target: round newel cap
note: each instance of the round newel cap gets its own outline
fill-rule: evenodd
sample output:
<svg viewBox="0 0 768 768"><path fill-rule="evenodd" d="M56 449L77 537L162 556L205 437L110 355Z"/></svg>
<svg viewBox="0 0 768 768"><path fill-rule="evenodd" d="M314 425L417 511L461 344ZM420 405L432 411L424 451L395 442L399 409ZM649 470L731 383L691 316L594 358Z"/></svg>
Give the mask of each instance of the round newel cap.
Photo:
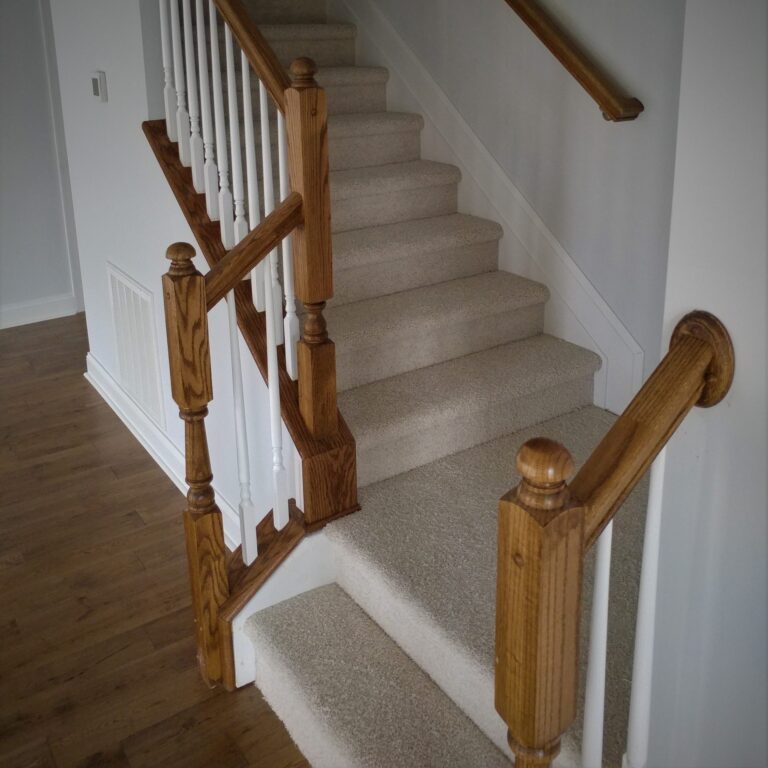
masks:
<svg viewBox="0 0 768 768"><path fill-rule="evenodd" d="M704 387L696 405L700 407L711 407L719 403L727 394L733 381L735 362L733 344L727 329L717 317L703 310L695 310L685 315L675 327L670 342L670 350L683 337L692 336L708 343L713 348L713 357L707 370Z"/></svg>
<svg viewBox="0 0 768 768"><path fill-rule="evenodd" d="M180 262L191 261L196 254L195 250L189 243L181 242L177 242L169 246L166 252L166 258L174 262Z"/></svg>
<svg viewBox="0 0 768 768"><path fill-rule="evenodd" d="M570 453L564 446L553 440L546 438L535 438L528 441L522 446L517 455L516 464L521 477L529 483L538 487L563 485L574 472L575 466Z"/></svg>
<svg viewBox="0 0 768 768"><path fill-rule="evenodd" d="M293 86L296 87L306 86L315 84L314 77L317 71L317 65L311 58L305 57L301 57L294 60L290 66L290 70Z"/></svg>

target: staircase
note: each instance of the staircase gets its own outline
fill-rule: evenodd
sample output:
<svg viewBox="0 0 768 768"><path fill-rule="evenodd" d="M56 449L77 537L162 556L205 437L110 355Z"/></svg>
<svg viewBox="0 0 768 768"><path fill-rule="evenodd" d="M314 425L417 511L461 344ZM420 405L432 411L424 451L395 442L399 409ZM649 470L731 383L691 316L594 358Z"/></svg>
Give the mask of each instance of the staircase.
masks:
<svg viewBox="0 0 768 768"><path fill-rule="evenodd" d="M339 407L356 439L362 511L325 527L336 565L336 582L253 615L246 624L256 659L256 683L311 763L318 768L377 766L507 766L506 726L494 710L493 656L496 564L496 501L516 480L512 458L526 439L541 434L571 445L578 460L585 459L614 420L611 415L592 406L593 376L600 363L596 355L542 333L547 287L497 269L499 225L457 211L458 168L419 157L420 115L386 112L386 69L355 66L354 27L325 20L322 3L296 2L275 5L251 1L252 15L284 65L301 55L313 58L319 67L316 79L328 95L335 296L326 312L329 334L336 344ZM635 493L614 537L613 605L622 621L612 629L605 743L606 763L619 766L626 732L638 564L645 489ZM559 764L578 765L579 727L564 742Z"/></svg>
<svg viewBox="0 0 768 768"><path fill-rule="evenodd" d="M245 626L256 660L256 682L314 768L419 766L467 768L510 765L507 726L494 709L494 661L497 525L497 500L518 481L513 457L529 437L546 436L569 445L578 463L585 460L615 420L592 404L594 375L601 362L595 354L543 333L547 286L497 269L500 225L458 211L459 169L420 157L421 116L386 111L387 70L355 65L355 27L326 19L323 0L250 0L245 4L283 67L302 55L317 63L316 81L327 95L334 292L324 313L329 337L335 342L338 408L356 444L361 511L329 523L322 532L333 554L335 582L253 614ZM646 490L642 485L627 502L630 509L615 526L604 743L605 764L620 766L627 727L634 623ZM221 250L202 204L167 167L167 173L203 248ZM238 304L238 322L256 358L263 352L263 319ZM580 719L563 741L558 766L580 765ZM583 616L589 618L593 563L586 562ZM582 621L582 659L587 659L589 620ZM278 126L272 116L268 143L277 145ZM268 563L256 578L266 580L275 566ZM292 392L282 367L280 391ZM260 545L256 569L271 550ZM277 536L270 520L266 530L270 543ZM259 83L252 83L254 101L258 100ZM182 275L185 261L173 266Z"/></svg>

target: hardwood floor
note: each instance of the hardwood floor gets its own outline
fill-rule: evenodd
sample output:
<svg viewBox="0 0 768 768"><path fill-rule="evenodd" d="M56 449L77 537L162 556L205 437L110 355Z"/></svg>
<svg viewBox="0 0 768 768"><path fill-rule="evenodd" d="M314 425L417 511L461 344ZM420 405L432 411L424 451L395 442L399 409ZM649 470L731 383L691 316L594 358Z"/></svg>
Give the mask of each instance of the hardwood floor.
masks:
<svg viewBox="0 0 768 768"><path fill-rule="evenodd" d="M253 685L232 694L206 688L197 672L181 515L183 497L83 377L87 344L83 315L0 331L0 764L5 768L176 768L216 767L309 768L307 763Z"/></svg>

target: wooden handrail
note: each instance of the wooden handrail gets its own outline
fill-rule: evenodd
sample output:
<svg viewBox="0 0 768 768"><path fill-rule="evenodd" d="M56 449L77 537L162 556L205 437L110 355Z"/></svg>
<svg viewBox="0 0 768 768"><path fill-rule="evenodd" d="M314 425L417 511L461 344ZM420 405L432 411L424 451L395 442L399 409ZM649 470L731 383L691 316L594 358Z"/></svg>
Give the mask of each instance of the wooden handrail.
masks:
<svg viewBox="0 0 768 768"><path fill-rule="evenodd" d="M722 400L731 386L734 369L734 352L727 330L716 317L700 310L686 315L675 328L667 355L587 461L569 487L567 481L573 470L573 460L565 447L542 437L524 443L516 459L522 481L499 502L498 574L497 578L495 707L508 726L508 737L519 768L546 768L559 752L560 739L575 719L578 684L578 651L583 557L687 413L696 405L709 408Z"/></svg>
<svg viewBox="0 0 768 768"><path fill-rule="evenodd" d="M285 109L285 92L290 86L290 79L270 45L263 36L241 0L214 0L216 7L229 26L236 41L260 79L281 111Z"/></svg>
<svg viewBox="0 0 768 768"><path fill-rule="evenodd" d="M726 330L717 318L705 312L695 312L686 316L677 326L672 337L668 353L621 416L614 424L571 483L570 492L585 508L585 536L587 548L594 543L693 405L709 407L718 403L727 392L732 380L734 364L732 344Z"/></svg>
<svg viewBox="0 0 768 768"><path fill-rule="evenodd" d="M600 65L596 63L561 25L534 0L506 0L507 3L597 103L606 119L615 122L633 120L643 111L644 106L638 99L627 95L614 80Z"/></svg>
<svg viewBox="0 0 768 768"><path fill-rule="evenodd" d="M205 276L206 299L208 312L230 291L289 234L302 222L302 197L294 191L268 216L237 245L228 252Z"/></svg>

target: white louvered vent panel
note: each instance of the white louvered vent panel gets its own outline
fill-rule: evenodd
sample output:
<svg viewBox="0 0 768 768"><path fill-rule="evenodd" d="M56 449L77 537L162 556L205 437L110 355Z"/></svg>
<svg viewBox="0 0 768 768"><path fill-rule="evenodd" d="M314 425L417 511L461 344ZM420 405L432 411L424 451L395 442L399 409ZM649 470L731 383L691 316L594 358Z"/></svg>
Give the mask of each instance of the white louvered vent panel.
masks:
<svg viewBox="0 0 768 768"><path fill-rule="evenodd" d="M118 356L120 383L125 390L150 418L161 426L163 421L160 375L157 352L157 342L154 321L153 295L131 278L112 265L108 265L111 304Z"/></svg>

